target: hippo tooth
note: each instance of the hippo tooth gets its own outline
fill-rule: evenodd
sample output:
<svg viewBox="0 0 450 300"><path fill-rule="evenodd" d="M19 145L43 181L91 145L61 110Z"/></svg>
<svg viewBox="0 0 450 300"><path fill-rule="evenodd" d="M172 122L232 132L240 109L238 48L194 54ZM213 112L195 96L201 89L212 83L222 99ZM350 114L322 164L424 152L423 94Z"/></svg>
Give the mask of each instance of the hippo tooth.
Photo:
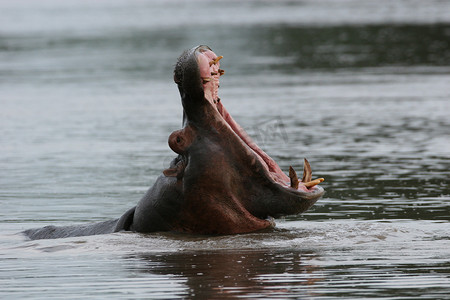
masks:
<svg viewBox="0 0 450 300"><path fill-rule="evenodd" d="M225 70L221 69L217 70L219 71L220 75L221 76L225 74Z"/></svg>
<svg viewBox="0 0 450 300"><path fill-rule="evenodd" d="M292 188L297 189L298 189L299 183L297 175L295 171L291 165L289 168L289 174L291 185Z"/></svg>
<svg viewBox="0 0 450 300"><path fill-rule="evenodd" d="M314 180L313 180L306 183L304 183L304 186L308 188L310 188L314 186L319 184L324 181L324 178L319 178Z"/></svg>
<svg viewBox="0 0 450 300"><path fill-rule="evenodd" d="M203 83L203 84L207 84L206 83L211 81L212 79L209 77L202 77Z"/></svg>
<svg viewBox="0 0 450 300"><path fill-rule="evenodd" d="M310 182L312 178L312 171L309 163L307 159L305 157L304 160L304 167L302 180L301 180L303 183Z"/></svg>
<svg viewBox="0 0 450 300"><path fill-rule="evenodd" d="M219 56L217 57L213 60L209 62L209 65L212 66L212 65L217 63L217 62L223 58L223 56Z"/></svg>

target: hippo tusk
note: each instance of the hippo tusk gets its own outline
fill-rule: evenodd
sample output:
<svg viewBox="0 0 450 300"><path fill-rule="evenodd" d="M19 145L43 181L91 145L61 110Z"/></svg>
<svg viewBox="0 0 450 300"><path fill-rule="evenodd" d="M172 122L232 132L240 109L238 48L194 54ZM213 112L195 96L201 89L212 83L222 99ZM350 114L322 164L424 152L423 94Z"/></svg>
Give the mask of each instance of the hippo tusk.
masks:
<svg viewBox="0 0 450 300"><path fill-rule="evenodd" d="M306 188L310 188L315 186L319 184L324 181L324 178L319 178L317 179L316 179L306 183L304 183L304 185Z"/></svg>
<svg viewBox="0 0 450 300"><path fill-rule="evenodd" d="M303 183L310 182L312 178L312 170L310 165L307 159L305 157L304 160L304 167L302 180L301 180Z"/></svg>
<svg viewBox="0 0 450 300"><path fill-rule="evenodd" d="M304 171L303 176L302 183L306 188L310 188L315 186L319 184L324 181L324 178L319 178L314 180L310 180L312 175L311 168L309 162L305 159ZM291 165L289 168L290 186L295 189L298 189L299 185L299 183L297 175L295 171Z"/></svg>
<svg viewBox="0 0 450 300"><path fill-rule="evenodd" d="M202 77L203 83L203 84L207 84L206 83L211 81L213 79L209 77Z"/></svg>
<svg viewBox="0 0 450 300"><path fill-rule="evenodd" d="M307 159L305 157L304 162L304 168L302 180L303 185L307 188L310 188L315 186L319 184L324 181L324 178L320 178L313 180L312 179L312 170L310 165Z"/></svg>
<svg viewBox="0 0 450 300"><path fill-rule="evenodd" d="M209 65L212 66L212 65L217 63L217 62L223 58L223 56L219 56L217 57L213 60L209 62Z"/></svg>
<svg viewBox="0 0 450 300"><path fill-rule="evenodd" d="M291 187L295 189L298 189L299 183L297 175L295 171L291 165L289 168L289 174Z"/></svg>

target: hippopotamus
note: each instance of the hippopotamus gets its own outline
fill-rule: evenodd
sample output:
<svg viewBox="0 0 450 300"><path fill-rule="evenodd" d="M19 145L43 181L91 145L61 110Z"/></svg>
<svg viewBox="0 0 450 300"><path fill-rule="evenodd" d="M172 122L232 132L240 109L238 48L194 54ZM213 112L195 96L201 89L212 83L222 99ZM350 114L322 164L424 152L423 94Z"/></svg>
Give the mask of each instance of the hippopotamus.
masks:
<svg viewBox="0 0 450 300"><path fill-rule="evenodd" d="M51 226L23 231L31 239L44 239L112 233L122 231L145 233L168 231L193 234L216 235L246 233L269 228L274 226L273 218L288 215L299 214L310 208L324 193L324 189L318 185L323 179L312 180L311 167L305 158L303 176L300 181L294 169L290 166L289 175L285 174L274 160L257 145L227 111L218 95L219 79L225 73L220 67L221 56L217 56L209 47L202 45L186 51L179 57L174 70L174 79L179 91L183 108L182 129L172 132L168 139L169 146L177 155L137 204L126 212L119 218L109 221L84 225L62 226Z"/></svg>

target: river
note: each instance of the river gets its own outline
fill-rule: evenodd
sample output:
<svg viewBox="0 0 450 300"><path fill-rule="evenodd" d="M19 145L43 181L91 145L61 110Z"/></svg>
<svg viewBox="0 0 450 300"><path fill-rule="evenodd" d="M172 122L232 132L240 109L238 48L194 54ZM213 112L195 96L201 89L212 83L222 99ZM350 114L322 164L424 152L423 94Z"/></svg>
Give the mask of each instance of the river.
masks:
<svg viewBox="0 0 450 300"><path fill-rule="evenodd" d="M282 299L384 298L397 299L450 299L450 16L449 1L364 1L352 0L324 1L170 1L6 0L0 2L0 218L0 299L177 299L277 298ZM310 161L314 177L323 177L326 194L306 214L276 219L275 230L239 235L206 237L167 233L142 234L125 233L51 240L28 241L20 232L26 229L48 225L82 224L116 218L135 205L175 155L166 144L169 134L181 126L182 110L172 71L177 58L183 50L205 43L224 58L220 64L227 72L221 79L220 97L230 113L285 172L292 165L301 171L304 156Z"/></svg>

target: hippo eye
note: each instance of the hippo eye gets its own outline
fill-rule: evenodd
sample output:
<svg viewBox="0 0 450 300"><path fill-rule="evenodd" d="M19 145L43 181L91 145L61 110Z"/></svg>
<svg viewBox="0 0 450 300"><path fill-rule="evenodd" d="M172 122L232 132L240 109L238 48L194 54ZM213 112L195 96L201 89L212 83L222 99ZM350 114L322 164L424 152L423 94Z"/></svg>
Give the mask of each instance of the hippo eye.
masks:
<svg viewBox="0 0 450 300"><path fill-rule="evenodd" d="M181 140L179 136L177 136L176 141L178 144L179 142L180 144Z"/></svg>

